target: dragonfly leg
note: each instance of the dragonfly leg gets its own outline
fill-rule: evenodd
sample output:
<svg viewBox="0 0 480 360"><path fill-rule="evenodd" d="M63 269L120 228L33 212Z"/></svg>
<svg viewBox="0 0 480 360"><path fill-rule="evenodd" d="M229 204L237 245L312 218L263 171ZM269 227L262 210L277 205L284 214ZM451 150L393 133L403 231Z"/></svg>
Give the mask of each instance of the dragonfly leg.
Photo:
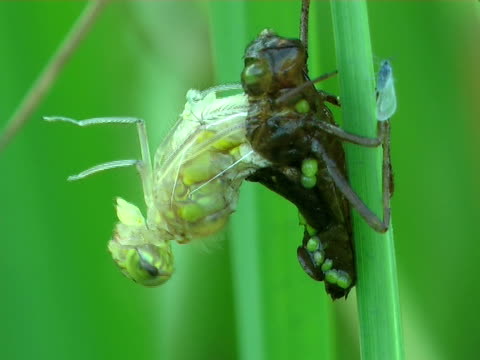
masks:
<svg viewBox="0 0 480 360"><path fill-rule="evenodd" d="M275 105L280 106L283 104L287 104L296 100L295 96L301 94L304 90L313 88L314 84L328 79L338 74L337 70L324 74L312 80L306 81L301 85L290 89L283 94L274 101ZM322 97L322 101L327 101L331 102L336 105L340 106L339 102L339 98L334 95L329 94L320 90L318 91L317 95L323 96ZM323 98L324 94L327 98Z"/></svg>
<svg viewBox="0 0 480 360"><path fill-rule="evenodd" d="M379 137L374 138L364 137L347 132L335 125L322 121L316 121L315 125L318 129L326 132L342 140L358 145L368 147L376 147L381 145L383 150L383 174L384 204L389 200L393 191L393 177L390 152L390 121L377 121Z"/></svg>
<svg viewBox="0 0 480 360"><path fill-rule="evenodd" d="M321 143L315 139L312 142L312 150L319 158L323 160L336 186L349 202L360 214L367 223L371 227L376 231L382 233L387 231L390 223L390 208L391 186L391 169L390 162L389 139L389 129L387 124L384 130L387 135L382 136L387 140L384 141L383 166L383 178L382 182L383 204L383 221L376 214L372 212L352 188L351 186L337 166L335 162L330 157Z"/></svg>
<svg viewBox="0 0 480 360"><path fill-rule="evenodd" d="M389 208L390 199L393 194L394 190L393 171L392 172L391 156L390 147L391 149L390 138L390 121L383 121L379 123L379 131L383 140L382 143L383 154L382 165L382 173L383 181L382 179L383 194L384 208Z"/></svg>
<svg viewBox="0 0 480 360"><path fill-rule="evenodd" d="M106 163L103 163L92 167L77 174L69 176L68 179L70 181L75 181L80 180L96 173L111 169L125 167L134 166L138 164L140 160L118 160L110 162Z"/></svg>
<svg viewBox="0 0 480 360"><path fill-rule="evenodd" d="M229 84L224 84L211 87L204 90L200 92L203 98L212 92L218 93L219 92L237 90L242 90L243 88L241 83L231 83Z"/></svg>
<svg viewBox="0 0 480 360"><path fill-rule="evenodd" d="M315 121L315 125L318 129L322 131L330 134L334 136L343 141L349 142L358 145L366 147L377 147L381 145L384 141L383 139L384 135L382 132L383 127L379 125L380 136L374 138L361 136L359 135L353 134L344 130L339 126L323 121L319 120Z"/></svg>
<svg viewBox="0 0 480 360"><path fill-rule="evenodd" d="M54 121L71 123L81 127L103 124L136 124L138 133L141 151L142 160L120 160L98 165L84 171L76 175L70 176L68 180L78 180L95 173L106 170L121 167L133 166L136 165L141 177L146 202L149 206L152 201L152 165L147 133L145 123L143 119L128 117L110 117L94 118L82 120L76 120L71 118L54 116L49 116L42 119L53 123Z"/></svg>
<svg viewBox="0 0 480 360"><path fill-rule="evenodd" d="M318 90L319 95L323 98L323 100L332 104L336 106L341 107L340 99L339 96L326 92L322 90Z"/></svg>

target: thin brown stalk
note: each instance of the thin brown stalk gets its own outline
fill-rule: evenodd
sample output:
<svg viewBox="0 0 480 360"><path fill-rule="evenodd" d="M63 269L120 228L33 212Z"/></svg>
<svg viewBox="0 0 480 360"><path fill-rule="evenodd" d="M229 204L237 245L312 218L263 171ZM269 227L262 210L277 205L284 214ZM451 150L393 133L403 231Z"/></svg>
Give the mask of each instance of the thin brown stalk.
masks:
<svg viewBox="0 0 480 360"><path fill-rule="evenodd" d="M0 152L7 146L18 132L25 124L53 85L66 64L78 47L80 43L92 27L96 19L103 9L105 4L110 0L95 0L89 2L59 46L55 54L51 57L49 61L17 108L13 115L9 120L0 137Z"/></svg>

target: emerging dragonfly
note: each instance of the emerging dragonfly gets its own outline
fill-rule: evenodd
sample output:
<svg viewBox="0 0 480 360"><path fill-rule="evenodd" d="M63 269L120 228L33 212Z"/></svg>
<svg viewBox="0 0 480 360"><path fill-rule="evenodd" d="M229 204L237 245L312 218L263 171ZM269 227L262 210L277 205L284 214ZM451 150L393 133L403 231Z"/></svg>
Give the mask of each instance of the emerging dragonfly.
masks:
<svg viewBox="0 0 480 360"><path fill-rule="evenodd" d="M137 124L142 156L142 160L123 160L102 164L70 177L69 180L77 180L104 170L128 166L136 166L141 176L147 209L146 220L136 206L118 197L116 208L119 221L116 226L113 237L108 246L113 258L126 276L145 286L157 286L169 279L173 272L173 258L170 241L186 243L193 239L205 237L218 232L226 223L230 214L235 210L240 185L244 179L256 170L270 164L252 150L245 137L245 120L249 106L247 97L243 94L232 95L224 98L216 97L219 92L242 89L240 85L224 85L202 91L190 90L187 94L187 101L184 110L176 124L156 152L152 168L145 125L143 120L135 118L96 118L79 121L62 117L45 117L46 121L62 121L84 126L113 123L120 124Z"/></svg>
<svg viewBox="0 0 480 360"><path fill-rule="evenodd" d="M183 243L213 234L223 228L236 205L240 185L244 179L259 182L292 202L298 207L305 229L302 246L298 248L298 257L303 268L314 279L325 282L327 291L334 299L346 296L355 283L355 273L350 215L350 205L357 209L370 226L378 231L386 231L389 223L389 202L391 186L389 147L389 122L381 122L379 138L366 138L347 133L337 126L325 102L340 105L337 97L315 89L313 82L331 77L332 73L310 82L306 71L308 14L309 0L303 0L301 28L301 40L281 37L266 29L246 49L242 85L224 85L202 91L192 90L188 92L185 108L177 123L157 151L152 166L144 121L134 118L98 118L79 121L61 117L47 117L47 121L65 121L81 126L110 123L137 124L142 156L142 160L120 160L96 166L70 178L76 180L97 172L118 167L136 166L141 176L147 209L146 220L137 207L120 198L116 199L118 220L109 248L114 259L127 277L146 286L160 285L171 277L174 268L171 241ZM384 216L383 221L370 211L351 188L346 179L344 152L340 140L371 147L383 145L384 149ZM244 89L241 93L220 98L216 96L223 92Z"/></svg>

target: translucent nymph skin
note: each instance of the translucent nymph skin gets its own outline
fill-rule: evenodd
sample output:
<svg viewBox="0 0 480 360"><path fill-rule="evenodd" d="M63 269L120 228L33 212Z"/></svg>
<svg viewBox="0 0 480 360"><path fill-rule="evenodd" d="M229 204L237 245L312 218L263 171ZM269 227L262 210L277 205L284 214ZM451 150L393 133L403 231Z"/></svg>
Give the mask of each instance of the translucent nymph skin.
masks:
<svg viewBox="0 0 480 360"><path fill-rule="evenodd" d="M319 121L335 125L332 114L325 104L325 94L316 90L308 77L306 70L306 50L300 40L281 37L269 30L265 30L245 49L245 65L242 75L242 83L250 104L247 120L247 138L256 152L271 162L272 166L260 169L247 180L259 182L286 198L296 205L307 223L302 246L298 248L298 258L304 270L315 280L325 281L326 290L334 299L346 296L355 283L355 273L349 204L339 190L335 187L326 165L314 152L312 148L314 141L320 142L339 169L346 177L344 152L341 142L336 138L327 134L318 127ZM326 258L332 261L333 269L349 277L348 285L327 281L326 275L332 273L321 269L321 264L315 263L323 254L308 253L307 247L308 241L314 235L318 235ZM315 184L303 182L301 170L305 165L304 160L310 158L317 159L318 165Z"/></svg>
<svg viewBox="0 0 480 360"><path fill-rule="evenodd" d="M170 242L187 243L194 239L202 238L219 232L227 222L230 215L235 209L242 181L258 169L270 164L252 150L245 136L245 119L247 115L248 101L244 93L218 98L216 91L204 91L190 90L187 94L187 102L183 111L174 127L156 151L150 179L148 171L142 174L147 210L146 221L138 208L122 199L117 199L117 214L119 219L109 246L112 256L127 277L145 286L157 286L168 280L174 271L174 261Z"/></svg>

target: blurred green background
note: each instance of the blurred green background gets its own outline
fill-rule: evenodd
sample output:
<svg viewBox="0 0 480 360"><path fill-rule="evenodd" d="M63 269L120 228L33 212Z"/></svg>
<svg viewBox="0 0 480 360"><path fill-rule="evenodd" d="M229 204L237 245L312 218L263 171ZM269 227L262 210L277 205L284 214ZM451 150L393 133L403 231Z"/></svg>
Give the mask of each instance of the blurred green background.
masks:
<svg viewBox="0 0 480 360"><path fill-rule="evenodd" d="M256 184L244 184L238 208L222 241L175 246L176 274L169 283L159 289L145 289L123 278L105 249L115 221L114 198L118 195L141 206L143 202L139 180L133 168L111 171L71 184L65 178L100 162L139 156L135 128L103 126L82 129L66 124L42 123L41 115L62 115L76 118L129 115L146 118L152 147L159 143L182 110L188 88L204 88L220 82L238 82L244 48L262 28L273 28L283 35L297 37L300 1L200 1L114 2L108 6L27 125L0 156L1 232L0 359L293 359L358 359L358 336L354 291L347 301L331 302L324 293L323 285L310 280L297 263L295 250L301 240L301 230L294 207ZM479 142L480 46L480 6L476 1L438 2L380 1L368 3L374 56L379 60L390 57L394 67L399 109L393 120L392 148L396 187L392 208L407 359L476 359L480 322L478 274L477 266L480 253L480 189ZM4 125L86 3L82 2L0 2L0 69L0 124ZM315 75L336 69L329 3L316 1L312 11L310 70ZM336 79L321 84L325 90L339 93Z"/></svg>

